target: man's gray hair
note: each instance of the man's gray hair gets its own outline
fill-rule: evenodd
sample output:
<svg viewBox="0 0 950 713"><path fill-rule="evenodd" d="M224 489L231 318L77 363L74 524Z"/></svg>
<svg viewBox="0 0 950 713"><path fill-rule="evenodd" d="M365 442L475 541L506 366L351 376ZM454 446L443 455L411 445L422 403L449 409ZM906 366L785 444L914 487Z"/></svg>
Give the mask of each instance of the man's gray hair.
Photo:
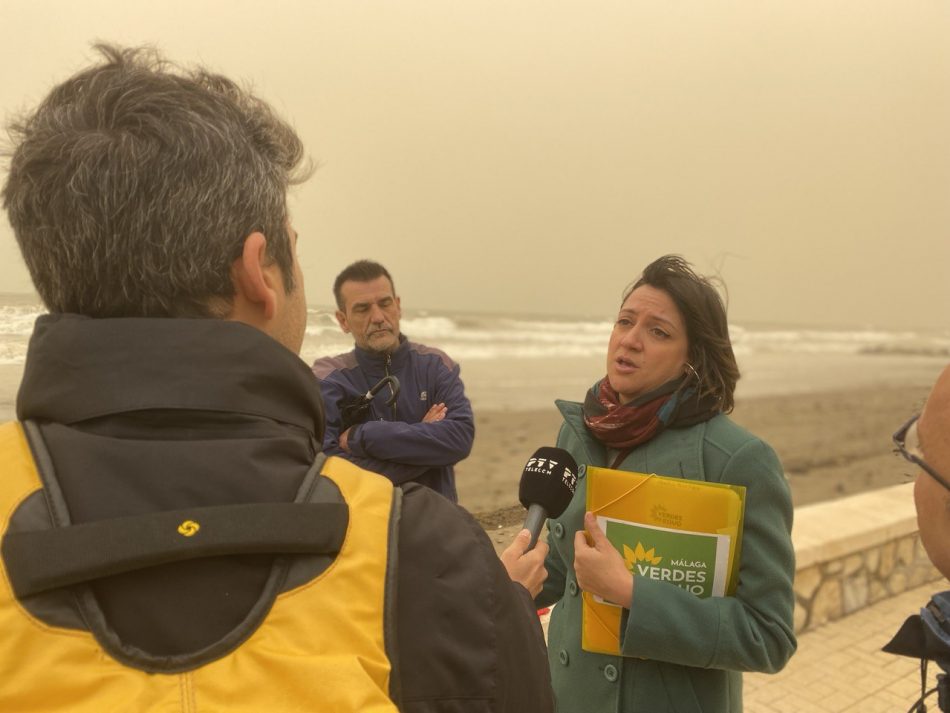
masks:
<svg viewBox="0 0 950 713"><path fill-rule="evenodd" d="M258 230L267 237L268 255L280 267L288 293L294 289L293 250L287 228L287 187L306 179L309 170L298 172L304 149L296 133L264 102L225 77L200 69L186 70L167 62L154 49L95 45L106 61L79 73L53 89L35 111L10 125L10 171L1 196L36 289L50 310L99 317L221 317L234 296L230 269L248 235Z"/></svg>

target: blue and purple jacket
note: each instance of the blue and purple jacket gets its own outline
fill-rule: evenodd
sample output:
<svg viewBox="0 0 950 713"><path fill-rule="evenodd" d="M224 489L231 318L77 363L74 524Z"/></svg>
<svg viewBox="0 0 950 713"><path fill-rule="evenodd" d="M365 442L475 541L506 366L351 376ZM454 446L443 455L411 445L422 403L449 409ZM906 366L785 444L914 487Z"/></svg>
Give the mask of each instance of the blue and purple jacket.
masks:
<svg viewBox="0 0 950 713"><path fill-rule="evenodd" d="M454 465L469 455L474 439L474 419L470 403L465 395L459 366L440 350L412 342L401 334L399 347L390 355L383 355L358 348L340 355L318 359L311 368L319 380L326 411L326 428L323 445L325 454L342 456L365 469L383 474L397 485L410 481L424 484L457 503ZM401 385L398 398L392 406L384 405L392 397L389 388L383 388L374 398L365 422L351 428L348 438L349 454L339 447L342 406L364 395L381 379L389 375L395 376ZM444 420L433 423L421 423L430 406L444 402L448 411Z"/></svg>

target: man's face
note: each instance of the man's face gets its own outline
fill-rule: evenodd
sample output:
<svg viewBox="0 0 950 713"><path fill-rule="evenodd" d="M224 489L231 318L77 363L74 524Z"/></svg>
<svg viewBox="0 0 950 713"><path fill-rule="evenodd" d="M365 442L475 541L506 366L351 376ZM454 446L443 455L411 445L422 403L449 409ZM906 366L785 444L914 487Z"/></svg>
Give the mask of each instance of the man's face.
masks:
<svg viewBox="0 0 950 713"><path fill-rule="evenodd" d="M950 492L921 468L915 482L914 493L918 524L921 540L931 560L944 576L950 578ZM917 433L919 437L919 447L925 462L940 474L950 478L950 367L947 367L937 381L917 423Z"/></svg>
<svg viewBox="0 0 950 713"><path fill-rule="evenodd" d="M343 283L340 290L343 301L343 310L335 312L337 319L344 333L351 333L357 346L368 351L384 354L390 353L398 347L400 330L399 325L401 314L400 300L394 293L393 286L387 277L382 276L366 282L348 281Z"/></svg>
<svg viewBox="0 0 950 713"><path fill-rule="evenodd" d="M276 340L298 355L304 339L307 317L307 312L304 280L297 256L297 231L287 222L287 230L291 240L293 260L294 281L295 285L293 291L288 293L284 285L284 307L278 312L279 318L278 323L274 325L274 331L272 335Z"/></svg>

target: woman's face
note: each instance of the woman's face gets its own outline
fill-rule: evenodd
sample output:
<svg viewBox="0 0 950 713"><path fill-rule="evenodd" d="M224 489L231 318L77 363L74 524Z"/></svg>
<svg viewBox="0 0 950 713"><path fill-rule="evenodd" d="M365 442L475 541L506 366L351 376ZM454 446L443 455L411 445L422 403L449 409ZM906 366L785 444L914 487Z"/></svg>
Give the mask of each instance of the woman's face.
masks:
<svg viewBox="0 0 950 713"><path fill-rule="evenodd" d="M623 303L609 341L607 360L607 377L610 385L618 392L621 403L627 403L684 373L689 347L685 324L681 314L670 296L665 291L644 284L634 290Z"/></svg>

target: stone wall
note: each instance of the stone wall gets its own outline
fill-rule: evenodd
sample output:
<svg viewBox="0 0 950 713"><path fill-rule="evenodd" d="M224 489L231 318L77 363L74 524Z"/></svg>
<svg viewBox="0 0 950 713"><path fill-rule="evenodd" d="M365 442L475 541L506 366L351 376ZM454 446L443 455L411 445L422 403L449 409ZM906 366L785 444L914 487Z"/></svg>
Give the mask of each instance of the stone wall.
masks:
<svg viewBox="0 0 950 713"><path fill-rule="evenodd" d="M919 540L912 491L913 485L909 483L796 509L793 536L797 562L795 582L795 630L799 632L820 626L881 600L931 581L941 580L941 576L930 562Z"/></svg>

